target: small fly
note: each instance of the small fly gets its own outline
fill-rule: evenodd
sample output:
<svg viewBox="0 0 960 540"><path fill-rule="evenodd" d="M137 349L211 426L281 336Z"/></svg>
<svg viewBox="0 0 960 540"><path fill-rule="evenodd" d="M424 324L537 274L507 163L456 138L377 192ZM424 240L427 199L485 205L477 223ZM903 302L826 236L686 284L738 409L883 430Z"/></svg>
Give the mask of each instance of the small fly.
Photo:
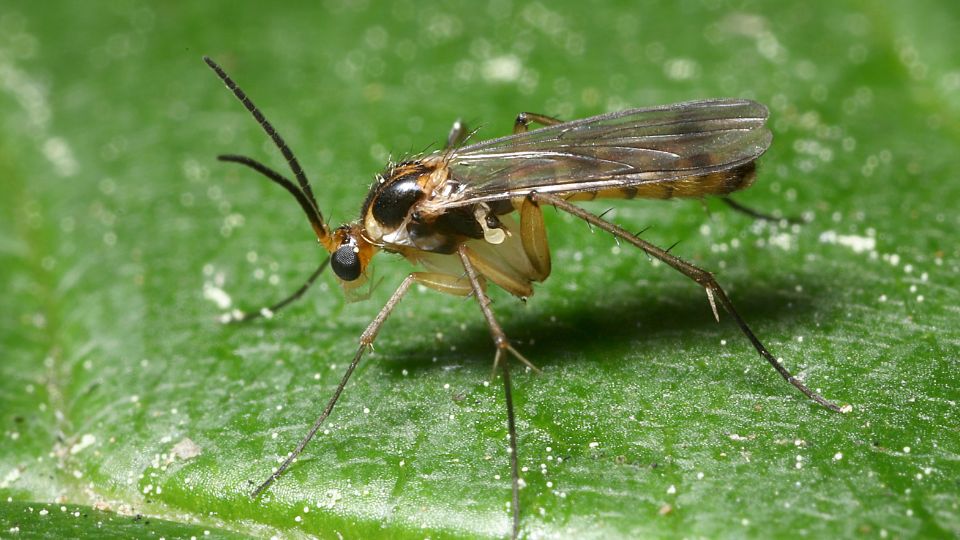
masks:
<svg viewBox="0 0 960 540"><path fill-rule="evenodd" d="M742 333L783 378L816 403L836 412L848 412L798 381L767 349L739 315L714 276L571 202L601 198L652 199L722 197L732 208L763 217L726 197L749 186L756 177L756 161L771 144L767 107L754 101L738 99L703 100L645 109L632 109L569 122L538 114L522 113L516 118L512 135L466 145L472 133L457 121L449 134L444 149L390 166L374 180L356 221L331 230L324 219L305 174L289 147L250 99L213 59L203 58L252 115L286 158L296 183L252 158L222 154L218 159L248 166L287 190L301 206L320 243L330 253L296 293L259 312L235 314L230 320L247 320L278 311L303 294L329 264L349 297L368 279L371 259L380 251L398 254L424 270L408 274L360 337L358 349L323 412L280 466L250 494L258 497L295 461L332 411L354 370L397 304L415 283L446 294L476 298L495 345L494 370L501 369L504 386L512 479L512 537L518 536L520 522L518 457L510 372L511 357L537 370L511 343L496 319L485 289L491 283L524 300L533 294L532 284L544 281L551 272L551 261L541 207L547 205L568 213L636 247L703 286L714 317L719 321L718 303L733 318ZM532 122L544 127L528 130Z"/></svg>

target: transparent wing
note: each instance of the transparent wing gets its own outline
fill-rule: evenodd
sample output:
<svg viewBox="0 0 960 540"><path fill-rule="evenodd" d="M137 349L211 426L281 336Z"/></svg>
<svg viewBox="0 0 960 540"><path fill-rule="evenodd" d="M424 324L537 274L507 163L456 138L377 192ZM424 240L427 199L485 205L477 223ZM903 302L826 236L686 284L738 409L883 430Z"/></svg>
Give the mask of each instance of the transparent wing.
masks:
<svg viewBox="0 0 960 540"><path fill-rule="evenodd" d="M769 146L772 136L765 124L768 114L766 106L749 100L720 99L688 102L653 108L627 110L560 124L474 144L457 149L447 157L453 179L462 185L455 193L432 202L439 209L523 196L533 191L556 193L573 193L628 188L650 183L688 182L693 178L729 170L756 160Z"/></svg>

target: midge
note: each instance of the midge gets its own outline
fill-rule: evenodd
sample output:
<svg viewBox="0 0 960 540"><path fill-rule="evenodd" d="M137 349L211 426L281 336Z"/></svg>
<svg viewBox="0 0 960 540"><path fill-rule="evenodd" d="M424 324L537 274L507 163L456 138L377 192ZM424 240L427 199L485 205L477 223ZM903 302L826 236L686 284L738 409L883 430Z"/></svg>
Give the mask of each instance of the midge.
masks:
<svg viewBox="0 0 960 540"><path fill-rule="evenodd" d="M485 289L490 282L523 299L533 294L532 284L547 279L552 265L540 206L551 205L611 234L667 264L704 288L714 316L719 321L718 304L727 311L756 350L782 377L809 398L832 411L846 411L808 388L777 361L750 329L711 274L571 203L577 200L721 196L735 209L746 210L725 196L749 186L755 178L755 161L768 148L772 136L766 125L768 111L763 105L749 100L725 99L689 102L666 106L622 111L569 122L523 112L516 118L513 135L466 145L470 134L459 121L454 124L443 150L390 166L374 180L356 221L331 230L323 218L307 178L291 150L249 98L214 61L203 58L260 124L287 160L296 183L259 162L245 156L221 155L218 159L247 165L290 192L304 211L320 243L330 253L300 289L268 310L234 316L239 321L279 310L303 294L329 263L347 294L365 282L371 260L380 251L398 254L426 270L408 274L360 337L360 346L321 415L281 465L251 493L255 497L268 488L296 459L332 411L349 378L389 315L414 283L451 295L475 297L495 343L494 369L502 369L512 476L512 536L518 535L520 522L518 457L510 377L510 356L533 367L511 344L494 315ZM528 132L530 122L546 126Z"/></svg>

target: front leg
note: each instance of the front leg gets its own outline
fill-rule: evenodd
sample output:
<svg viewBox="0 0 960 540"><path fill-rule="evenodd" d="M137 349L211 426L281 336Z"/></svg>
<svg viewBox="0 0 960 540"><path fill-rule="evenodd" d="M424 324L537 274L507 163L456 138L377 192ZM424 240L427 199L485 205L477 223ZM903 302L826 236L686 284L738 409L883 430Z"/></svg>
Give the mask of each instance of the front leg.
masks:
<svg viewBox="0 0 960 540"><path fill-rule="evenodd" d="M404 279L360 337L358 349L323 411L300 441L276 470L252 491L251 496L255 498L263 492L293 464L332 412L351 376L367 350L371 348L382 326L413 284L418 283L444 293L466 296L472 290L470 285L455 277L442 274L418 272L410 274Z"/></svg>

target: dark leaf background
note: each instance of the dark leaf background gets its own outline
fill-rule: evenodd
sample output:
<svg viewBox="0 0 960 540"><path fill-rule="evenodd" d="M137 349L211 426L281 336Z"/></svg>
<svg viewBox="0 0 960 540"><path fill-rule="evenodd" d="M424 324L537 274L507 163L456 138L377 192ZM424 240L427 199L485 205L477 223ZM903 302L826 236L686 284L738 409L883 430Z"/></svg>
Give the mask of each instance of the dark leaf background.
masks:
<svg viewBox="0 0 960 540"><path fill-rule="evenodd" d="M501 380L489 380L493 348L475 303L415 289L383 329L375 353L361 365L328 425L292 470L259 501L245 495L296 442L330 395L365 326L410 266L389 254L374 260L379 284L366 302L347 303L329 274L303 300L271 320L225 327L215 321L228 297L232 308L261 306L298 286L323 256L293 199L251 172L213 159L217 153L247 153L280 169L286 165L256 124L200 60L207 53L225 65L289 140L314 182L324 213L336 223L355 219L367 185L385 162L436 147L458 116L490 137L507 133L516 113L525 109L571 119L629 107L721 96L749 97L770 105L774 144L761 161L759 180L738 200L763 210L810 217L806 226L769 225L727 210L716 201L630 201L588 205L647 238L716 273L742 313L771 349L822 394L854 408L843 416L810 404L757 357L727 316L714 323L703 291L687 279L569 218L547 211L555 272L525 305L495 290L495 309L510 336L544 373L516 373L514 384L523 475L522 529L530 537L791 537L940 538L960 535L960 423L957 409L960 162L960 10L953 1L831 2L498 2L346 2L254 3L200 2L5 2L0 8L0 339L0 536L15 538L85 535L168 538L219 536L483 538L509 535L509 474Z"/></svg>

